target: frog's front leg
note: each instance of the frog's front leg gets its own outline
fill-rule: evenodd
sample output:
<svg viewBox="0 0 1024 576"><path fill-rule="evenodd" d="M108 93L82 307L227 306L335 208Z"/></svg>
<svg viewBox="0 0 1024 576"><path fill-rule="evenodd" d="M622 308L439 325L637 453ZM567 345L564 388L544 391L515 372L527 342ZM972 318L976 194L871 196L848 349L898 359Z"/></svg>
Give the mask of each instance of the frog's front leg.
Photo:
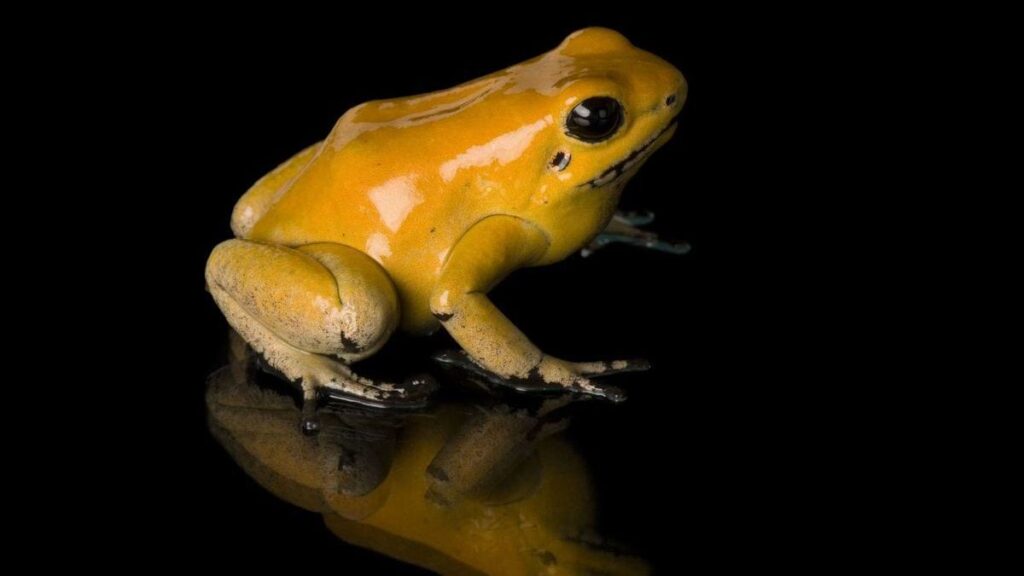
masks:
<svg viewBox="0 0 1024 576"><path fill-rule="evenodd" d="M648 365L643 361L594 362L578 363L561 360L542 353L487 297L486 293L514 270L537 263L548 249L548 239L539 228L521 219L510 216L499 215L489 217L474 225L459 241L449 255L438 283L431 296L431 310L452 336L477 364L504 378L517 380L517 387L547 390L564 388L617 401L625 398L617 389L596 385L590 378L614 373L647 369Z"/></svg>
<svg viewBox="0 0 1024 576"><path fill-rule="evenodd" d="M205 271L208 288L230 324L275 369L303 388L307 415L312 415L317 390L327 388L372 404L389 405L422 400L420 390L413 384L402 386L378 383L355 375L346 365L373 354L385 343L399 321L398 298L390 278L376 262L361 252L340 244L322 243L292 248L235 239L219 244L211 254ZM303 425L313 428L316 420L309 420Z"/></svg>

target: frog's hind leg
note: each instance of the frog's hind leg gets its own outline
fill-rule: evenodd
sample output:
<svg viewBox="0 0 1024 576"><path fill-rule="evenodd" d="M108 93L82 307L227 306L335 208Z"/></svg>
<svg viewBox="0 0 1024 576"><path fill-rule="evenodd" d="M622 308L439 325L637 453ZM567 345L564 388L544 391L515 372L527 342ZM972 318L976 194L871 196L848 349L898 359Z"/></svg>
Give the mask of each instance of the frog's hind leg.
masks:
<svg viewBox="0 0 1024 576"><path fill-rule="evenodd" d="M326 389L368 404L382 406L422 404L429 389L416 380L400 385L377 382L355 375L347 365L371 355L384 344L397 325L399 318L398 298L390 278L377 263L361 252L340 244L322 243L290 248L235 239L222 243L214 249L207 264L206 277L209 290L230 324L271 366L289 380L300 384L310 412L314 408L317 392Z"/></svg>

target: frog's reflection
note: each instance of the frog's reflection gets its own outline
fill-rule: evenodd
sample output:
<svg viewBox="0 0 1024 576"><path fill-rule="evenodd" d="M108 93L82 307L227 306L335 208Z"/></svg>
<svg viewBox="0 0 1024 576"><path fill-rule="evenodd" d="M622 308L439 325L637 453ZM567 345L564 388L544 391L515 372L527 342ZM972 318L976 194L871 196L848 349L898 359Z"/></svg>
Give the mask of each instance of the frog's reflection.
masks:
<svg viewBox="0 0 1024 576"><path fill-rule="evenodd" d="M638 558L615 554L595 543L601 540L593 535L594 507L592 491L583 460L556 433L568 423L559 412L570 400L553 398L531 408L497 404L486 406L445 403L428 412L401 414L334 404L320 410L321 434L311 437L300 432L301 412L292 396L260 385L235 346L236 361L211 375L206 392L210 429L232 458L265 489L294 505L323 514L328 528L342 539L445 574L647 574L647 565Z"/></svg>

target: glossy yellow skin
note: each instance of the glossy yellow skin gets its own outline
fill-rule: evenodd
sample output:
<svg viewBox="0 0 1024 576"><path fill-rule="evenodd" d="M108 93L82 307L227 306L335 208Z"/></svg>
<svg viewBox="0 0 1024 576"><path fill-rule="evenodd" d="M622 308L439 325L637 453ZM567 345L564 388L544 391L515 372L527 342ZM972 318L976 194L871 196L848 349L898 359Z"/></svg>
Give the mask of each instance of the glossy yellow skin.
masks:
<svg viewBox="0 0 1024 576"><path fill-rule="evenodd" d="M686 83L677 69L656 56L636 48L615 31L593 27L572 34L553 52L448 90L413 97L368 102L346 112L325 140L304 150L257 183L237 202L231 225L238 239L218 246L208 263L207 283L231 324L288 377L325 381L295 359L291 349L355 361L377 350L396 326L417 333L430 333L445 318L444 326L477 363L503 376L525 377L535 370L547 381L586 387L586 374L609 366L569 364L543 355L486 299L485 292L516 268L554 263L581 249L606 226L614 213L623 185L645 159L675 133L671 123L685 99ZM586 143L566 135L565 118L576 105L592 96L611 96L622 104L625 122L609 140ZM605 171L627 159L633 160L623 174L605 184ZM562 171L551 165L558 152L570 154L570 164ZM275 352L280 338L290 348ZM335 341L339 329L348 345Z"/></svg>

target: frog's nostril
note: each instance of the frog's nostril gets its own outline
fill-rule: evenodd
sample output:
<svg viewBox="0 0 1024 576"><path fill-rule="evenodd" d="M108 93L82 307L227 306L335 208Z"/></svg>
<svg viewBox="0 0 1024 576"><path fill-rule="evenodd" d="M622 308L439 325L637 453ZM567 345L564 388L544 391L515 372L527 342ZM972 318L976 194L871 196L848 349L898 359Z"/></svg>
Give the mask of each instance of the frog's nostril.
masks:
<svg viewBox="0 0 1024 576"><path fill-rule="evenodd" d="M555 170L559 171L563 171L568 165L572 156L568 152L558 151L555 155L551 161L551 165Z"/></svg>
<svg viewBox="0 0 1024 576"><path fill-rule="evenodd" d="M677 98L676 94L672 94L667 97L665 102L666 106L671 106L676 102Z"/></svg>

